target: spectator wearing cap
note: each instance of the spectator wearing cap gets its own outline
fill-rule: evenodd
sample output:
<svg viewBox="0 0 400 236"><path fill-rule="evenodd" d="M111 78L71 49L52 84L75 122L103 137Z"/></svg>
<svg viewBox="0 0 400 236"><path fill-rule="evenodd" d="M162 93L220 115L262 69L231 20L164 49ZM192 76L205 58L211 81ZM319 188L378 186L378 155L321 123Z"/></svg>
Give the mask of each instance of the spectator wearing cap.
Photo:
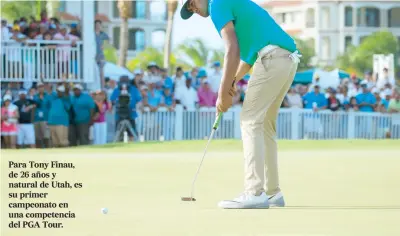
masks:
<svg viewBox="0 0 400 236"><path fill-rule="evenodd" d="M77 23L73 23L70 25L71 31L70 29L70 34L75 36L79 38L82 38L81 33L78 29L78 25Z"/></svg>
<svg viewBox="0 0 400 236"><path fill-rule="evenodd" d="M221 64L219 61L215 61L212 66L212 70L210 74L209 75L209 80L211 88L213 92L218 93L222 77Z"/></svg>
<svg viewBox="0 0 400 236"><path fill-rule="evenodd" d="M304 108L307 109L312 109L315 111L326 109L328 104L327 103L327 99L326 99L324 94L320 92L320 86L315 84L313 92L310 92L306 94L303 98Z"/></svg>
<svg viewBox="0 0 400 236"><path fill-rule="evenodd" d="M56 24L52 23L49 24L49 28L48 32L52 35L53 38L58 32L57 33L57 28Z"/></svg>
<svg viewBox="0 0 400 236"><path fill-rule="evenodd" d="M186 77L189 78L191 78L193 82L194 81L197 79L199 71L199 68L195 67L193 67L191 71L190 70L190 74L189 72Z"/></svg>
<svg viewBox="0 0 400 236"><path fill-rule="evenodd" d="M388 68L384 68L383 71L383 76L378 78L377 84L377 88L380 89L384 89L386 84L390 84L392 88L393 87L396 85L395 79L389 75L389 70Z"/></svg>
<svg viewBox="0 0 400 236"><path fill-rule="evenodd" d="M348 87L344 85L339 87L339 93L336 94L336 96L339 100L341 104L349 103L351 97L349 96Z"/></svg>
<svg viewBox="0 0 400 236"><path fill-rule="evenodd" d="M357 103L361 112L372 112L375 110L376 104L376 99L374 95L368 90L366 81L364 81L361 85L362 92L356 96Z"/></svg>
<svg viewBox="0 0 400 236"><path fill-rule="evenodd" d="M196 80L193 80L192 78L192 85L196 90L200 88L203 85L203 81L207 80L209 85L210 85L210 80L208 78L206 70L200 69L202 70L199 70Z"/></svg>
<svg viewBox="0 0 400 236"><path fill-rule="evenodd" d="M175 96L176 102L177 104L181 104L184 108L185 110L190 111L194 111L196 108L196 103L198 103L198 96L196 90L191 86L192 82L190 78L186 80L186 84L183 88L182 86L177 88L176 91Z"/></svg>
<svg viewBox="0 0 400 236"><path fill-rule="evenodd" d="M134 79L133 77L132 83L135 84L135 85L138 89L139 87L140 82L143 80L143 71L140 69L135 69L133 73L134 75Z"/></svg>
<svg viewBox="0 0 400 236"><path fill-rule="evenodd" d="M100 20L96 20L95 23L95 30L96 50L96 62L99 68L100 72L100 76L102 87L104 87L104 71L103 69L105 64L104 47L104 43L109 40L109 36L103 31L102 30L102 23Z"/></svg>
<svg viewBox="0 0 400 236"><path fill-rule="evenodd" d="M35 112L36 104L33 100L27 98L27 93L24 89L19 92L19 99L14 104L18 107L19 117L17 144L21 147L28 145L32 148L35 148L35 135L34 124L33 126Z"/></svg>
<svg viewBox="0 0 400 236"><path fill-rule="evenodd" d="M50 147L50 135L47 124L48 118L48 111L49 95L46 93L45 88L43 83L39 82L37 85L38 91L33 97L34 102L35 100L36 106L34 123L36 140L36 145L41 148L46 148Z"/></svg>
<svg viewBox="0 0 400 236"><path fill-rule="evenodd" d="M217 94L212 91L208 80L204 80L202 83L202 86L197 90L199 105L201 107L215 107L216 102L217 98Z"/></svg>
<svg viewBox="0 0 400 236"><path fill-rule="evenodd" d="M327 108L332 111L336 111L340 110L342 105L340 101L336 96L336 90L332 88L330 91L329 96L327 100Z"/></svg>
<svg viewBox="0 0 400 236"><path fill-rule="evenodd" d="M52 93L49 97L48 106L48 124L50 131L51 142L53 147L67 147L69 144L68 134L69 120L71 104L70 97L68 91L64 85L60 85L56 88L56 92Z"/></svg>
<svg viewBox="0 0 400 236"><path fill-rule="evenodd" d="M303 108L303 102L301 97L299 93L297 93L294 87L291 87L286 97L287 97L287 101L289 109L290 108Z"/></svg>
<svg viewBox="0 0 400 236"><path fill-rule="evenodd" d="M313 78L313 80L310 87L309 88L309 92L312 92L315 86L318 85L320 88L320 75L316 73L314 73Z"/></svg>
<svg viewBox="0 0 400 236"><path fill-rule="evenodd" d="M175 109L175 105L176 105L172 91L172 87L163 86L163 94L161 102L161 106L162 106L166 107L169 111L173 111Z"/></svg>
<svg viewBox="0 0 400 236"><path fill-rule="evenodd" d="M158 65L154 62L150 62L147 68L147 72L143 79L143 81L147 84L154 83L158 83L160 80L161 82L161 77L159 73L159 69Z"/></svg>
<svg viewBox="0 0 400 236"><path fill-rule="evenodd" d="M186 79L187 79L182 68L181 67L177 67L176 69L176 73L175 74L172 78L172 80L175 86L174 91L176 91L180 90L180 89L185 87L186 83Z"/></svg>
<svg viewBox="0 0 400 236"><path fill-rule="evenodd" d="M71 146L84 145L89 145L89 129L92 124L94 113L95 103L92 97L88 94L83 92L83 88L81 84L76 84L73 88L73 94L71 97L71 102L73 117L72 123L69 128L69 140Z"/></svg>
<svg viewBox="0 0 400 236"><path fill-rule="evenodd" d="M18 107L13 104L12 103L12 96L8 94L6 94L3 98L3 102L1 108L1 135L4 141L5 145L6 148L10 148L15 149L16 147L17 131L18 131L17 127L18 117L19 116L18 111Z"/></svg>

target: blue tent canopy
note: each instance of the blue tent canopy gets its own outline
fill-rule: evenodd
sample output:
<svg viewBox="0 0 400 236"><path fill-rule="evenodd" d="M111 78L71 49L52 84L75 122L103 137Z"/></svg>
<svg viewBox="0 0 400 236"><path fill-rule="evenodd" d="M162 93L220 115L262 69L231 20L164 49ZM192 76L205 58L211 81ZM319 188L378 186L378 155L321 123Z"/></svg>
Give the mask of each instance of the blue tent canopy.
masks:
<svg viewBox="0 0 400 236"><path fill-rule="evenodd" d="M315 67L314 69L310 69L305 71L299 72L296 73L293 84L307 84L312 83L314 74L316 70ZM350 74L344 71L340 70L339 71L339 78L341 79L350 77Z"/></svg>

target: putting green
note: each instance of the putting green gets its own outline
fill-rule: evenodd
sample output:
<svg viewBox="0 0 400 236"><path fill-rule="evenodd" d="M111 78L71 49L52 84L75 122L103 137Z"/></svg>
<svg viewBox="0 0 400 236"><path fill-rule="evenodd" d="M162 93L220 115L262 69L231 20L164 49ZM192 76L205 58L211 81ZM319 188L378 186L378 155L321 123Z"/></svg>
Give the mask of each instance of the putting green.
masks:
<svg viewBox="0 0 400 236"><path fill-rule="evenodd" d="M216 207L219 200L235 197L242 189L242 178L243 172L240 142L229 140L213 142L198 179L195 192L196 202L181 202L180 197L190 195L190 185L200 159L205 143L204 141L118 145L97 148L93 147L57 150L36 150L2 151L1 184L2 189L1 220L2 235L11 236L48 236L76 236L187 235L233 235L237 236L254 235L350 235L400 235L400 170L400 146L398 141L279 141L280 151L279 157L281 184L288 207L279 209L257 210L221 210ZM69 209L48 209L30 210L27 212L64 212L73 211L76 215L76 219L50 219L49 222L63 222L64 229L8 229L9 212L26 212L8 208L8 202L25 202L8 198L8 192L29 192L49 192L48 199L29 199L29 202L68 202ZM49 161L53 160L74 162L76 169L54 169L43 171L49 173L56 172L58 181L83 182L83 189L8 189L9 159L15 162L23 160ZM106 215L101 213L102 207L107 207L110 212Z"/></svg>

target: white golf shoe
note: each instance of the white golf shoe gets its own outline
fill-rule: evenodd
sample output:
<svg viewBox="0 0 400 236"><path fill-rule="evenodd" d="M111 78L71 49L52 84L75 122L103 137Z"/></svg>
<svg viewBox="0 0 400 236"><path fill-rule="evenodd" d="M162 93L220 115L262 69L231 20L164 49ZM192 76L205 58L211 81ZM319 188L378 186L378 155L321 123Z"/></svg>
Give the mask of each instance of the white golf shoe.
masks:
<svg viewBox="0 0 400 236"><path fill-rule="evenodd" d="M285 205L285 203L283 195L281 192L278 192L277 194L270 196L268 196L268 201L270 206L273 207L284 207Z"/></svg>
<svg viewBox="0 0 400 236"><path fill-rule="evenodd" d="M260 196L256 196L251 194L245 193L244 193L238 197L232 200L226 200L219 202L218 206L221 208L228 209L265 209L269 208L268 198L265 192L263 192Z"/></svg>

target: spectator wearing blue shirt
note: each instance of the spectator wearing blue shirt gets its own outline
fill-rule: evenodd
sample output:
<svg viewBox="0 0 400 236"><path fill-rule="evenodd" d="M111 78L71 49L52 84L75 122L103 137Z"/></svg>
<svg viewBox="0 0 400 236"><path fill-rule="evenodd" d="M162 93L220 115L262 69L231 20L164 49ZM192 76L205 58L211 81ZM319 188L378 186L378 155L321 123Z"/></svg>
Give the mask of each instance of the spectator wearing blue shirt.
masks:
<svg viewBox="0 0 400 236"><path fill-rule="evenodd" d="M359 107L359 111L364 112L374 112L376 105L376 99L374 95L369 91L367 87L367 83L362 83L361 85L362 93L358 94L356 97L357 103Z"/></svg>
<svg viewBox="0 0 400 236"><path fill-rule="evenodd" d="M307 93L303 98L304 108L307 109L312 109L315 111L326 109L328 104L327 105L327 100L324 94L322 93L320 93L320 87L319 85L315 85L314 87L314 91Z"/></svg>
<svg viewBox="0 0 400 236"><path fill-rule="evenodd" d="M155 112L160 107L162 100L162 94L159 90L155 89L155 85L154 83L150 83L148 87L147 96L147 98L144 104L144 106L149 108L151 112Z"/></svg>
<svg viewBox="0 0 400 236"><path fill-rule="evenodd" d="M64 85L62 85L57 87L56 92L49 95L49 99L47 104L48 116L48 125L50 130L50 134L51 140L53 147L67 147L69 144L68 136L69 116L69 111L71 106L70 102L70 98L66 89Z"/></svg>
<svg viewBox="0 0 400 236"><path fill-rule="evenodd" d="M168 75L168 70L164 68L163 68L160 70L161 74L162 81L161 82L161 86L165 88L170 88L171 90L173 89L174 85L173 81ZM172 92L174 91L170 91Z"/></svg>
<svg viewBox="0 0 400 236"><path fill-rule="evenodd" d="M48 115L48 107L47 103L49 102L49 96L45 91L44 84L40 82L39 82L37 86L38 90L38 93L34 95L33 100L35 101L36 105L34 124L35 129L36 143L37 147L43 148L51 146L50 145L50 141L49 143L50 136L47 125Z"/></svg>
<svg viewBox="0 0 400 236"><path fill-rule="evenodd" d="M73 117L71 117L72 123L69 128L69 138L71 146L82 145L89 145L89 129L92 124L94 113L95 103L92 97L88 94L82 92L83 88L80 84L76 84L73 89L73 94L71 98L72 111Z"/></svg>
<svg viewBox="0 0 400 236"><path fill-rule="evenodd" d="M173 111L175 107L175 102L171 88L167 87L164 87L163 94L161 102L161 105L167 107L169 111Z"/></svg>

